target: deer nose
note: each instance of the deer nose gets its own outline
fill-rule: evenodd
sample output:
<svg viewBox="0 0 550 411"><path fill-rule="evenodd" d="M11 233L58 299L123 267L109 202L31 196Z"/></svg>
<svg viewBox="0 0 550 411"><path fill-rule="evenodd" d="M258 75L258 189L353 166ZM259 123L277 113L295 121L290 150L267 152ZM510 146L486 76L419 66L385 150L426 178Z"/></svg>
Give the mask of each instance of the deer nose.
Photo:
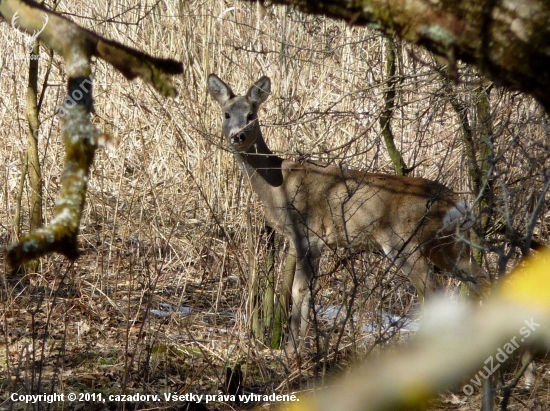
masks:
<svg viewBox="0 0 550 411"><path fill-rule="evenodd" d="M233 144L241 144L246 141L246 137L244 131L233 136L232 140Z"/></svg>

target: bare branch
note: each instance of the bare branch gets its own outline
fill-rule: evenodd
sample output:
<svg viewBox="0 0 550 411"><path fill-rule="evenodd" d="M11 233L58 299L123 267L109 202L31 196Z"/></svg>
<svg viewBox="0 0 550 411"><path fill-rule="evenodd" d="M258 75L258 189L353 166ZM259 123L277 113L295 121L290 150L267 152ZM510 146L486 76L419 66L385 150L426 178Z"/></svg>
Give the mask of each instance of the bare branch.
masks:
<svg viewBox="0 0 550 411"><path fill-rule="evenodd" d="M497 84L531 94L550 112L550 70L550 4L545 0L504 1L482 0L460 1L404 0L273 0L274 3L292 5L305 12L343 19L351 24L368 26L382 31L389 35L396 35L408 42L424 46L432 52L446 59L451 73L456 71L457 59L475 65L489 78Z"/></svg>
<svg viewBox="0 0 550 411"><path fill-rule="evenodd" d="M93 160L100 131L91 125L88 107L83 104L75 104L68 108L62 118L62 130L66 153L66 163L61 179L62 188L54 212L55 216L46 227L38 229L24 237L17 243L8 248L7 261L10 266L16 267L28 260L37 258L52 252L57 252L64 255L70 259L76 259L78 255L77 237L86 194L89 170Z"/></svg>
<svg viewBox="0 0 550 411"><path fill-rule="evenodd" d="M171 59L156 58L113 41L109 40L81 27L56 13L30 0L5 0L0 3L0 12L7 21L11 21L16 12L18 27L32 36L42 30L37 37L50 48L64 57L68 65L70 60L74 60L72 64L82 64L82 60L74 58L75 50L79 49L77 53L88 59L92 56L98 57L112 65L130 80L139 77L153 86L162 96L175 96L177 93L171 81L171 75L183 73L183 68L181 63ZM45 16L49 17L48 22L44 27Z"/></svg>
<svg viewBox="0 0 550 411"><path fill-rule="evenodd" d="M300 403L303 409L327 411L337 408L352 411L409 410L423 408L428 399L460 382L464 382L465 376L490 369L486 366L490 360L491 373L500 367L499 360L493 362L497 349L507 344L515 350L541 343L548 347L550 342L550 329L546 320L550 311L550 289L547 285L550 277L547 267L549 255L547 251L539 260L533 260L517 271L510 281L494 292L481 309L444 300L434 301L426 307L421 330L405 349L397 353L393 352L381 357L376 361L369 361L347 375L345 380L311 398L303 399ZM529 325L529 338L517 345L513 345L520 329ZM478 381L486 379L478 375L466 384L464 390L468 389L473 393Z"/></svg>
<svg viewBox="0 0 550 411"><path fill-rule="evenodd" d="M63 138L66 152L65 165L61 180L61 191L54 210L54 216L48 226L35 230L7 249L7 261L12 267L16 267L28 260L37 258L51 252L58 252L70 259L75 259L78 255L77 237L86 194L89 172L96 151L98 136L102 133L91 124L90 115L93 105L91 69L90 65L92 56L96 56L110 63L128 78L132 79L138 76L154 86L157 91L164 96L175 96L176 92L172 84L170 75L180 73L183 65L173 60L155 58L103 38L75 24L53 12L29 0L5 0L0 3L0 13L9 21L16 18L18 27L37 37L53 50L62 55L67 65L68 83L68 95L64 105L59 110Z"/></svg>

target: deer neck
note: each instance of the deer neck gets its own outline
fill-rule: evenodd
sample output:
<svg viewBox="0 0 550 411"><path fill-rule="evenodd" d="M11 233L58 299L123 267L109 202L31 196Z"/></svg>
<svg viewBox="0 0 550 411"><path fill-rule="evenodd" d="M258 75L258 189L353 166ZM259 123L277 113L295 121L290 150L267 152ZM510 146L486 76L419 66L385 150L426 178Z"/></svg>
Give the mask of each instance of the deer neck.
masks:
<svg viewBox="0 0 550 411"><path fill-rule="evenodd" d="M267 146L260 131L254 144L249 147L247 151L235 153L241 164L243 170L250 180L253 188L258 194L268 191L272 187L278 187L282 185L283 179L281 166L283 161L281 157L275 155Z"/></svg>

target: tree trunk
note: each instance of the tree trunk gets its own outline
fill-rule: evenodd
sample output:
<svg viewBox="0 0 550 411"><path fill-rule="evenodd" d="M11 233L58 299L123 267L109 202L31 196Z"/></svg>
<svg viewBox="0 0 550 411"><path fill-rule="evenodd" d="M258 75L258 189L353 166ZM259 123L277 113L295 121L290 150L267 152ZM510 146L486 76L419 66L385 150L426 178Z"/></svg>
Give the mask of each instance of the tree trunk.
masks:
<svg viewBox="0 0 550 411"><path fill-rule="evenodd" d="M479 164L478 171L475 182L473 180L474 194L479 198L476 213L479 217L476 228L473 232L472 237L472 241L474 245L482 245L486 233L489 226L492 203L492 189L490 185L490 175L492 163L492 153L493 119L491 114L489 97L491 86L486 84L476 90L477 96L476 105L477 119L476 123L477 145L477 157ZM474 257L480 265L482 261L482 250L478 248L474 248L473 253Z"/></svg>
<svg viewBox="0 0 550 411"><path fill-rule="evenodd" d="M397 54L395 42L392 38L386 36L386 65L387 87L384 93L384 97L385 105L379 120L381 131L383 137L390 157L394 166L396 175L403 176L407 175L408 171L401 153L395 144L394 136L391 127L391 120L395 106L396 88L398 81L396 76Z"/></svg>
<svg viewBox="0 0 550 411"><path fill-rule="evenodd" d="M29 75L26 101L27 105L26 109L27 113L27 118L29 126L27 152L27 159L30 187L31 194L30 199L30 231L33 231L41 227L43 222L42 213L42 184L41 169L38 151L38 129L40 124L38 115L39 113L37 94L38 82L38 59L31 58L29 64ZM39 45L37 39L34 43L32 56L38 56L39 52Z"/></svg>

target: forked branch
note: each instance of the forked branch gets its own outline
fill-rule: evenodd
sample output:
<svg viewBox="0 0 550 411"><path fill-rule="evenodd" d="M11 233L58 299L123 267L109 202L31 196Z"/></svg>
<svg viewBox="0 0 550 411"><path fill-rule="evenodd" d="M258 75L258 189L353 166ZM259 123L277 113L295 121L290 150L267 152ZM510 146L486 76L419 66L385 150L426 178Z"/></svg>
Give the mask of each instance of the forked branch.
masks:
<svg viewBox="0 0 550 411"><path fill-rule="evenodd" d="M18 27L31 35L41 30L38 37L45 45L63 56L67 66L68 82L68 95L64 105L60 108L59 113L66 154L65 165L61 180L61 188L59 198L54 209L54 216L49 225L27 235L7 249L7 263L15 268L26 261L57 251L70 259L75 259L78 255L77 237L87 188L89 170L95 154L98 138L101 132L90 123L90 115L93 105L90 59L95 56L107 61L129 79L140 77L151 85L163 96L175 96L176 92L171 80L171 75L183 72L182 64L174 60L156 58L103 38L30 0L5 0L0 3L0 12L7 21L11 21L16 12L18 16ZM44 27L44 20L49 21Z"/></svg>

